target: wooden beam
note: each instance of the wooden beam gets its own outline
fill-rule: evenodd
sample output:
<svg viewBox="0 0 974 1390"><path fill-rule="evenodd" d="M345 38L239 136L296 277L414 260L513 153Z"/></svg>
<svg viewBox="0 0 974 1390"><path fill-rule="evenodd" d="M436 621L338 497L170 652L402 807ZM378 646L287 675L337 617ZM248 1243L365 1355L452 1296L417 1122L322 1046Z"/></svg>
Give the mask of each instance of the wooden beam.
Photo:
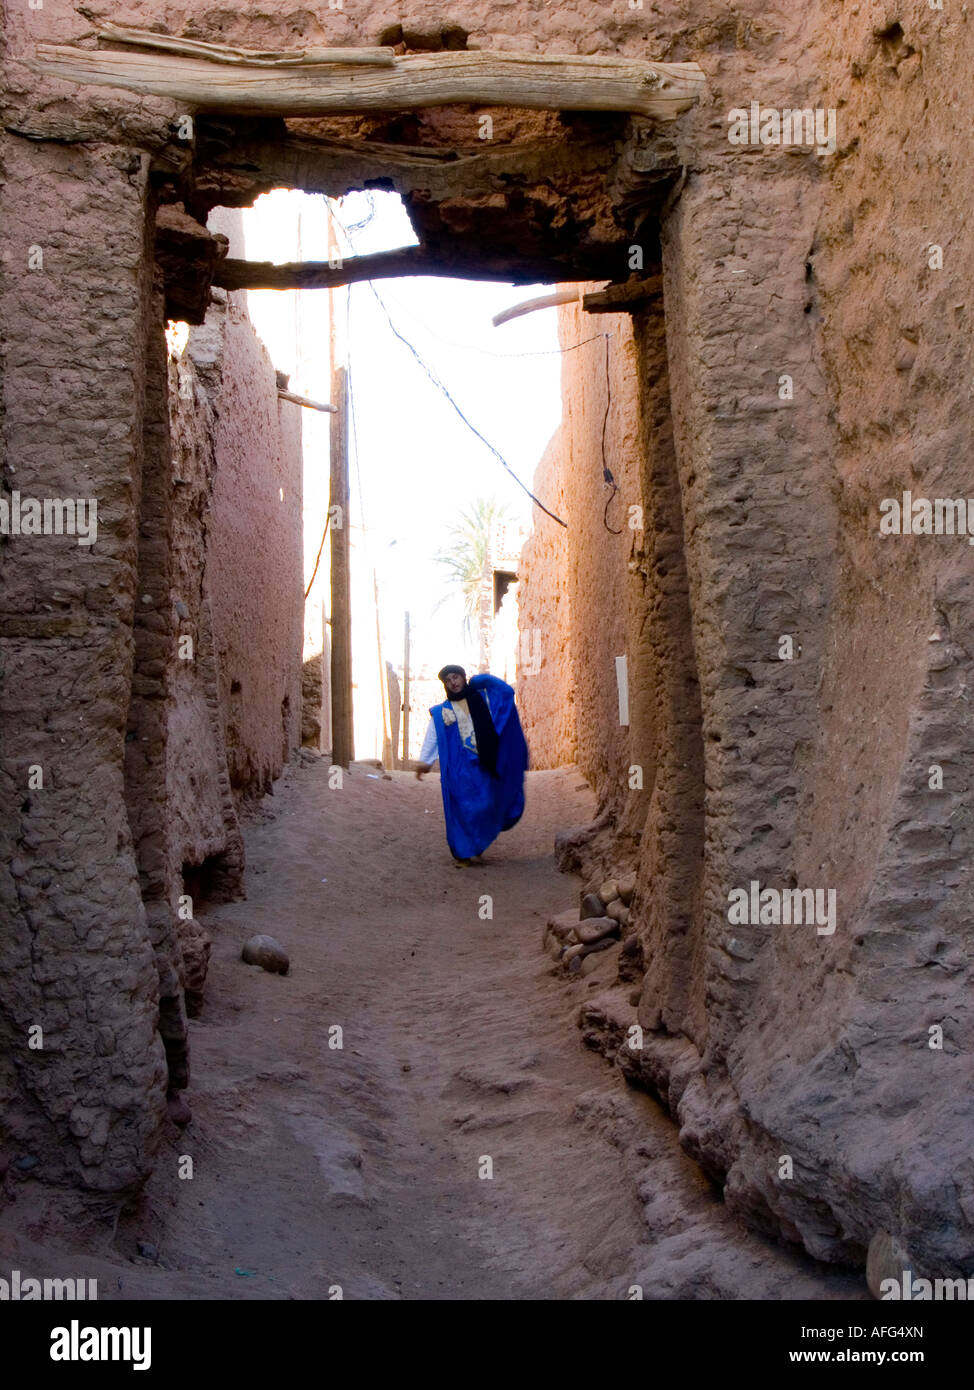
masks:
<svg viewBox="0 0 974 1390"><path fill-rule="evenodd" d="M278 389L278 398L305 407L321 412L336 413L338 408L334 405L327 403L322 403L306 397L284 389Z"/></svg>
<svg viewBox="0 0 974 1390"><path fill-rule="evenodd" d="M336 263L311 261L279 264L227 258L215 266L213 284L228 290L253 289L300 290L337 287L369 280L420 275L507 282L536 283L540 280L564 280L570 277L570 269L564 264L537 259L522 267L513 264L510 256L491 257L489 252L452 247L434 254L424 247L418 246L348 258Z"/></svg>
<svg viewBox="0 0 974 1390"><path fill-rule="evenodd" d="M290 50L253 50L170 35L102 20L83 7L78 7L81 14L93 21L98 38L112 42L195 57L226 64L277 67L331 62L349 65L394 66L396 55L391 47L310 48Z"/></svg>
<svg viewBox="0 0 974 1390"><path fill-rule="evenodd" d="M365 187L390 187L400 193L424 192L434 200L460 196L468 198L505 190L510 180L533 183L576 180L593 172L604 178L618 157L612 140L565 131L560 139L533 139L506 144L496 141L444 147L397 145L366 139L327 139L303 136L290 129L266 129L278 123L203 116L197 119L194 169L197 186L218 195L221 200L246 197L248 206L258 191L290 186L334 196Z"/></svg>
<svg viewBox="0 0 974 1390"><path fill-rule="evenodd" d="M582 306L584 311L591 313L614 313L629 312L642 306L650 300L662 294L662 280L659 276L610 285L603 290L587 293L582 296Z"/></svg>
<svg viewBox="0 0 974 1390"><path fill-rule="evenodd" d="M533 298L522 302L494 316L492 322L495 327L499 326L511 320L535 311L572 302L577 302L580 297L580 290L576 287L559 290L547 295Z"/></svg>
<svg viewBox="0 0 974 1390"><path fill-rule="evenodd" d="M188 110L312 117L332 112L397 111L456 104L488 105L562 111L618 111L671 120L693 105L704 88L705 76L696 63L668 64L611 56L556 56L475 51L408 54L383 67L301 60L289 66L229 63L175 53L113 52L39 43L31 70L81 84L109 86L171 99Z"/></svg>

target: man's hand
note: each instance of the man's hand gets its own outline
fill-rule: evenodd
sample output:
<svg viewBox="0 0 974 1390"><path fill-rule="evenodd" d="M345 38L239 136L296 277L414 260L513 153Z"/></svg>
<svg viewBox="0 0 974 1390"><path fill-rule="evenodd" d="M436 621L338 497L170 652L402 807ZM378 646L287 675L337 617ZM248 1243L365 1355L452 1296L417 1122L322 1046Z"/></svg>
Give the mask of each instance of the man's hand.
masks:
<svg viewBox="0 0 974 1390"><path fill-rule="evenodd" d="M416 776L417 780L421 780L423 775L431 770L431 764L419 764L416 770Z"/></svg>

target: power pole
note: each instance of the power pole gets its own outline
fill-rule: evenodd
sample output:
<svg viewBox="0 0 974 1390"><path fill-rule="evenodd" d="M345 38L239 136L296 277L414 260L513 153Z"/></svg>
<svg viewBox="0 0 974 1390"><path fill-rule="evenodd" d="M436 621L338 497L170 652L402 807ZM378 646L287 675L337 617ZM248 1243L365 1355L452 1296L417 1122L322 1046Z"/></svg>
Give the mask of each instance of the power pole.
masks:
<svg viewBox="0 0 974 1390"><path fill-rule="evenodd" d="M410 705L410 618L408 610L405 614L404 631L403 693L403 707L402 766L407 767L409 760L409 727Z"/></svg>
<svg viewBox="0 0 974 1390"><path fill-rule="evenodd" d="M334 366L332 374L331 397L338 410L330 416L330 493L329 504L331 519L331 666L332 764L347 768L354 755L351 650L349 519L349 490L347 444L347 383L345 366Z"/></svg>
<svg viewBox="0 0 974 1390"><path fill-rule="evenodd" d="M331 654L332 764L347 768L354 755L351 626L349 487L348 461L347 338L339 318L341 292L329 290L329 341L331 376L331 399L337 409L330 417L330 468ZM328 259L341 261L334 217L328 217Z"/></svg>

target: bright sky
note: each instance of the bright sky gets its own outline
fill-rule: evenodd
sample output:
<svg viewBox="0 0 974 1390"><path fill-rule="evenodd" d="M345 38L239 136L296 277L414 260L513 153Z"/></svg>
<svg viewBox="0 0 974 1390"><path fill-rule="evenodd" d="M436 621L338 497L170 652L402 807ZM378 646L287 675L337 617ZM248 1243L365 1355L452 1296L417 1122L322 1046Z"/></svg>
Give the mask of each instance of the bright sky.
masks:
<svg viewBox="0 0 974 1390"><path fill-rule="evenodd" d="M449 540L449 529L479 496L505 503L514 519L530 526L533 512L549 525L490 451L473 435L392 330L376 298L379 294L394 324L444 384L473 425L501 452L518 478L531 488L534 469L562 415L556 310L543 310L494 329L492 315L547 288L417 277L352 285L347 294L354 431L349 442L353 527L364 520L370 564L378 571L384 654L397 665L401 662L403 611L411 613L414 665L460 660L475 665L476 647L462 645L462 600L449 595L448 572L432 558ZM406 212L396 194L348 195L340 207L341 223L350 230L373 214L367 226L349 232L355 255L416 243ZM301 200L301 253L304 259L326 259L324 198L294 192L272 194L269 199ZM321 344L327 355L327 307L324 291L300 294L300 336L313 342L320 321ZM282 261L293 258L293 246L267 244L273 227L267 222L257 238L247 222L247 256ZM328 380L299 380L291 385L327 400ZM263 295L250 294L255 323L267 342L259 308ZM268 342L278 367L291 369Z"/></svg>

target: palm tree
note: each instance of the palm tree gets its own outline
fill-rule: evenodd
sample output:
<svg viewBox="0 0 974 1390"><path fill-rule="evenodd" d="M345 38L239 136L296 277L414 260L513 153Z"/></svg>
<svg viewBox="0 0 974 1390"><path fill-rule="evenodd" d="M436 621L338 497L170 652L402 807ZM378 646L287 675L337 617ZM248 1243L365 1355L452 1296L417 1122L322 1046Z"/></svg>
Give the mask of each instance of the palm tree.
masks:
<svg viewBox="0 0 974 1390"><path fill-rule="evenodd" d="M510 518L506 508L494 499L479 498L466 512L461 513L460 522L449 529L450 545L436 554L435 559L450 571L454 587L459 587L463 595L465 612L464 630L469 636L474 620L478 625L481 669L486 670L489 663L490 634L493 605L492 588L489 584L493 541L500 526Z"/></svg>

